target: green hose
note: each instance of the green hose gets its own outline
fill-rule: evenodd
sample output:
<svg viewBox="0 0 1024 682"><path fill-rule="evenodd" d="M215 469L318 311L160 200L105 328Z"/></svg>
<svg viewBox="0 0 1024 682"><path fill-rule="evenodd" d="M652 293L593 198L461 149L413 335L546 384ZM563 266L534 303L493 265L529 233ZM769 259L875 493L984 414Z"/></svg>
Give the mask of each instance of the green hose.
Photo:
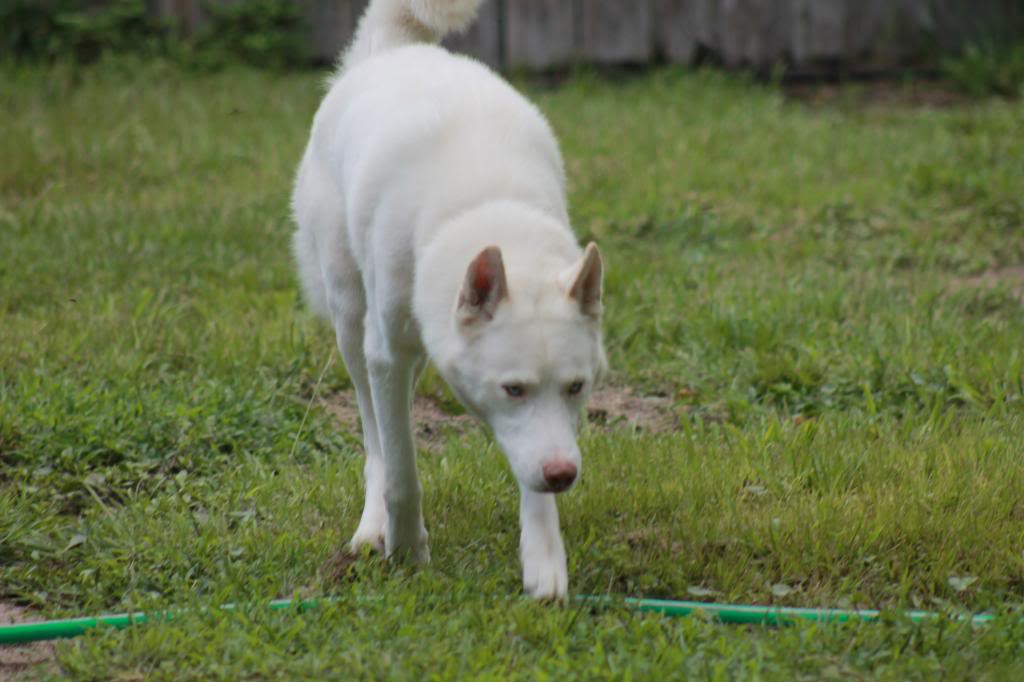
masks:
<svg viewBox="0 0 1024 682"><path fill-rule="evenodd" d="M876 621L881 617L881 612L876 610L857 610L822 608L807 608L710 603L653 599L626 598L624 602L627 606L643 612L650 612L676 617L702 613L722 623L737 624L756 624L772 626L791 625L799 621L827 622ZM925 611L896 611L897 616L915 623L939 618L941 614ZM988 614L956 614L951 618L962 621L969 621L974 625L988 624L995 616ZM596 597L580 597L586 601L601 599Z"/></svg>
<svg viewBox="0 0 1024 682"><path fill-rule="evenodd" d="M620 602L614 598L594 596L581 596L576 599L582 604L597 607L607 607L620 603L639 612L656 613L672 617L681 617L701 613L721 623L778 626L790 625L800 621L829 622L874 621L880 618L880 612L875 610L858 610L802 608L710 603L653 599L627 598ZM0 626L0 645L75 637L101 625L121 629L137 624L173 620L173 611L120 614ZM301 612L338 600L331 598L301 600L280 599L269 602L268 608L274 610L294 609ZM899 616L914 622L937 619L940 614L924 611L899 612ZM969 621L975 625L986 624L994 618L991 614L953 616L956 620ZM233 604L226 604L220 608L229 611L238 608Z"/></svg>
<svg viewBox="0 0 1024 682"><path fill-rule="evenodd" d="M165 622L174 619L174 611L139 612L26 623L11 625L0 625L0 645L75 637L84 634L89 630L101 626L123 629L132 625L150 622ZM270 601L267 606L272 610L283 610L295 607L299 612L315 608L321 603L328 603L336 600L330 598L320 599L298 600L282 599ZM225 604L219 608L225 611L237 610L236 604Z"/></svg>

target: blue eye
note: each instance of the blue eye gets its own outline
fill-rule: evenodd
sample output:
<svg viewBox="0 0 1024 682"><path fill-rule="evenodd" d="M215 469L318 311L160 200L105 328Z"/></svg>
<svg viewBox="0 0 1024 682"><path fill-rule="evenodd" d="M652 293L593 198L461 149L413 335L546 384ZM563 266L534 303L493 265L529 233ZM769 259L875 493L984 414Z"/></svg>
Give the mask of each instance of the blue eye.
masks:
<svg viewBox="0 0 1024 682"><path fill-rule="evenodd" d="M583 388L584 382L580 381L576 381L568 386L567 391L568 394L573 396L577 395L581 392Z"/></svg>
<svg viewBox="0 0 1024 682"><path fill-rule="evenodd" d="M518 398L525 396L525 388L522 384L514 383L501 385L509 397Z"/></svg>

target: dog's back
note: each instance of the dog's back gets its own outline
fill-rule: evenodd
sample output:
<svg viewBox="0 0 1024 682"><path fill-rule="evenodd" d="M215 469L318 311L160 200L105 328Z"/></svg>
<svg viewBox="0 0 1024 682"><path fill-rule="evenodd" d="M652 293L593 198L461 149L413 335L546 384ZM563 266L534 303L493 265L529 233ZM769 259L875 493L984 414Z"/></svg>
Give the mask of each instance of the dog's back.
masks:
<svg viewBox="0 0 1024 682"><path fill-rule="evenodd" d="M393 270L399 279L389 286L410 291L413 260L429 244L432 232L448 218L493 197L520 200L567 226L562 162L553 134L537 109L484 65L419 40L435 40L445 27L462 26L478 2L407 2L379 0L371 4L318 112L296 185L293 204L300 229L296 236L296 249L306 295L314 310L327 314L321 274L357 267ZM415 17L431 16L433 29Z"/></svg>

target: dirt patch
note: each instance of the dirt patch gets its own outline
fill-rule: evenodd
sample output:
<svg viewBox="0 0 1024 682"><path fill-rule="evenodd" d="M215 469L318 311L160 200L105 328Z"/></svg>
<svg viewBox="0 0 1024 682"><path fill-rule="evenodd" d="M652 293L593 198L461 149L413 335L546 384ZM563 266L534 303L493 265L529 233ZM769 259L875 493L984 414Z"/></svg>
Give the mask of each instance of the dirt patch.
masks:
<svg viewBox="0 0 1024 682"><path fill-rule="evenodd" d="M37 666L41 666L52 662L55 656L53 644L49 642L36 642L31 644L21 645L0 645L0 682L6 682L15 678L15 676ZM0 625L6 625L30 622L37 619L31 618L26 610L18 606L0 601Z"/></svg>
<svg viewBox="0 0 1024 682"><path fill-rule="evenodd" d="M462 434L473 428L479 428L473 418L464 414L452 414L443 409L441 401L432 396L416 395L413 402L412 415L415 431L414 435L419 448L429 450L441 445L450 433ZM358 405L353 391L346 391L323 397L321 402L347 430L361 436L361 430Z"/></svg>
<svg viewBox="0 0 1024 682"><path fill-rule="evenodd" d="M971 277L955 279L951 284L951 290L955 292L968 289L978 289L987 291L999 288L1006 288L1017 301L1024 304L1024 265L1016 265L992 269Z"/></svg>
<svg viewBox="0 0 1024 682"><path fill-rule="evenodd" d="M356 571L360 556L346 547L337 551L328 558L321 568L321 573L329 584L338 584L355 581Z"/></svg>
<svg viewBox="0 0 1024 682"><path fill-rule="evenodd" d="M591 397L587 411L588 421L594 425L612 428L626 426L635 430L640 430L651 433L662 433L677 430L679 426L679 418L673 407L672 399L665 395L638 395L629 386L606 386L596 389Z"/></svg>
<svg viewBox="0 0 1024 682"><path fill-rule="evenodd" d="M629 386L602 386L593 393L587 409L588 422L600 428L627 428L653 433L662 433L678 430L679 418L673 407L672 399L665 395L639 395ZM437 397L418 395L414 399L412 414L417 444L420 449L429 450L440 446L450 434L459 435L482 427L467 414L452 414ZM357 434L361 433L358 406L353 392L345 391L323 397L321 403L347 431Z"/></svg>
<svg viewBox="0 0 1024 682"><path fill-rule="evenodd" d="M819 106L850 104L863 107L876 106L943 109L961 105L968 101L963 94L937 81L920 80L909 83L890 80L871 80L846 84L822 83L791 83L784 86L783 91L788 98L810 105Z"/></svg>
<svg viewBox="0 0 1024 682"><path fill-rule="evenodd" d="M682 543L671 540L662 528L639 528L622 533L620 536L634 553L640 553L646 551L654 551L663 556L670 556L677 559L684 551Z"/></svg>

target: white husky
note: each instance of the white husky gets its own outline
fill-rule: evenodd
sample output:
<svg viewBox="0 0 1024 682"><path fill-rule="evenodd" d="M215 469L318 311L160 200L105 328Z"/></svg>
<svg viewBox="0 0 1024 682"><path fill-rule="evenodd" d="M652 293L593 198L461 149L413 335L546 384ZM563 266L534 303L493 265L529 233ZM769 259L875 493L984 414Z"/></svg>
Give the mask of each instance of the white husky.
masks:
<svg viewBox="0 0 1024 682"><path fill-rule="evenodd" d="M593 243L582 252L568 225L562 162L555 138L540 112L482 64L432 45L447 32L464 28L474 17L481 0L372 0L314 121L294 190L295 256L309 306L330 320L357 394L367 458L365 507L351 547L366 545L421 562L430 561L410 419L410 404L416 378L428 355L465 407L489 425L521 488L521 553L525 591L534 597L564 599L567 592L567 568L554 494L569 489L582 467L575 436L579 414L605 361L601 337L602 259Z"/></svg>

